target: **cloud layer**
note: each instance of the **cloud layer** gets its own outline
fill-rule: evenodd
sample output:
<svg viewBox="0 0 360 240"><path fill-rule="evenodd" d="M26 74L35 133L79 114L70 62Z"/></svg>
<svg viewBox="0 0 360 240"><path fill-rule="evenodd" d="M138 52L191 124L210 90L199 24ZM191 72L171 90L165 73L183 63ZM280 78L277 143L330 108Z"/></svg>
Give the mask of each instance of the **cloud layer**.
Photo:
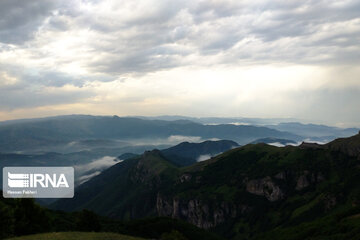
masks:
<svg viewBox="0 0 360 240"><path fill-rule="evenodd" d="M15 0L3 0L0 6L0 119L71 113L138 115L174 114L197 115L276 117L295 117L337 124L355 124L360 122L360 113L355 113L360 101L360 68L360 2L355 0L341 1L267 1L263 0L247 1L216 0L206 1L151 1L109 0L99 1L83 0L61 1L43 0L37 1Z"/></svg>
<svg viewBox="0 0 360 240"><path fill-rule="evenodd" d="M100 174L102 171L122 161L123 160L117 160L116 157L104 156L104 157L97 159L94 160L89 163L81 165L76 165L75 168L77 176L79 176L77 180L78 184L81 184L89 180L93 177Z"/></svg>

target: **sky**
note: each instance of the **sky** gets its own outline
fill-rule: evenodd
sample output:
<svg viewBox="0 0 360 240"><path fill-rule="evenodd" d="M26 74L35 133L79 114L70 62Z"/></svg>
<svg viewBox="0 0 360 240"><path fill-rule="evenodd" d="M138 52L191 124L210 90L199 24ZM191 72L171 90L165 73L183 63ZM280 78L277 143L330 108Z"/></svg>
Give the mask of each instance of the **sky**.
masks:
<svg viewBox="0 0 360 240"><path fill-rule="evenodd" d="M173 0L70 0L66 1L46 0L0 0L0 120L72 114L117 115L121 116L136 115L150 116L167 115L234 117L293 118L339 126L360 126L360 0L331 1L311 0L288 1L268 0L208 0L204 1L188 0L177 1Z"/></svg>

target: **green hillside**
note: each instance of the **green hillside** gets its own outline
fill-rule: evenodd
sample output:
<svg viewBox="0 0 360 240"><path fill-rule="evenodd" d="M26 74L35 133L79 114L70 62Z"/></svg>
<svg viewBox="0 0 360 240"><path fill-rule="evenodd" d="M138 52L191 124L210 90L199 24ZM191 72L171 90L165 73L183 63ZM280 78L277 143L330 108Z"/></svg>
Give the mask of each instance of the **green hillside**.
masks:
<svg viewBox="0 0 360 240"><path fill-rule="evenodd" d="M298 147L289 146L280 148L263 144L252 144L231 150L209 160L188 167L180 168L173 165L158 151L147 152L139 158L125 161L114 166L79 188L74 199L57 201L54 207L66 210L77 210L88 208L100 214L123 219L128 219L152 216L165 216L183 220L204 229L208 229L231 239L270 239L274 235L281 237L285 235L290 239L310 239L314 236L321 239L331 236L347 237L349 239L356 239L357 229L359 228L357 214L360 214L360 169L359 158L360 134L350 138L340 139L326 145L303 144Z"/></svg>
<svg viewBox="0 0 360 240"><path fill-rule="evenodd" d="M93 179L81 186L76 191L76 196L72 199L62 199L51 206L54 208L62 210L79 210L86 208L103 215L120 218L125 220L150 216L156 216L156 212L154 208L156 204L156 190L160 183L168 180L171 182L177 175L178 168L168 161L164 159L160 151L156 150L146 152L140 157L134 159L126 160L104 171L104 173Z"/></svg>
<svg viewBox="0 0 360 240"><path fill-rule="evenodd" d="M58 232L54 233L45 233L19 237L7 239L10 240L140 240L144 238L140 238L123 235L112 233L105 233L85 232Z"/></svg>
<svg viewBox="0 0 360 240"><path fill-rule="evenodd" d="M17 239L22 239L30 235L42 233L44 235L35 235L28 238L31 239L43 239L59 237L61 240L69 234L80 239L93 239L92 236L110 240L104 236L117 236L116 240L121 235L104 234L109 232L121 234L124 239L135 239L126 236L132 236L147 239L163 239L196 240L200 239L215 240L222 240L223 238L181 220L164 217L157 217L140 219L128 221L121 221L114 219L99 216L90 211L86 210L68 213L59 211L55 211L44 208L35 203L33 199L8 199L0 198L0 239L7 239L17 236L21 236ZM103 232L103 234L95 234L95 232Z"/></svg>
<svg viewBox="0 0 360 240"><path fill-rule="evenodd" d="M227 140L221 140L217 141L207 141L199 143L195 143L183 142L175 146L165 149L161 151L164 157L170 161L178 166L186 166L191 165L199 161L201 156L205 156L209 158L239 146L236 142Z"/></svg>

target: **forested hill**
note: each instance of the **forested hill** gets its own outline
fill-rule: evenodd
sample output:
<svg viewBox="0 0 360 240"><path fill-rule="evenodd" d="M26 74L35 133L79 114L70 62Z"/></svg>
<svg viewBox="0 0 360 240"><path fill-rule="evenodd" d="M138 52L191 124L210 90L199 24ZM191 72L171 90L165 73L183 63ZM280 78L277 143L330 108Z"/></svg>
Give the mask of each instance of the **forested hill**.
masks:
<svg viewBox="0 0 360 240"><path fill-rule="evenodd" d="M63 199L54 204L54 208L69 210L90 209L100 214L123 219L151 216L167 216L184 220L204 229L211 229L228 238L245 239L306 239L315 235L320 239L326 239L330 236L339 236L343 239L357 239L360 209L360 167L359 156L360 134L349 138L339 139L325 145L303 144L298 147L289 146L280 148L263 144L251 144L228 151L214 158L183 168L179 168L166 159L160 151L148 151L139 157L117 164L78 188L74 199Z"/></svg>

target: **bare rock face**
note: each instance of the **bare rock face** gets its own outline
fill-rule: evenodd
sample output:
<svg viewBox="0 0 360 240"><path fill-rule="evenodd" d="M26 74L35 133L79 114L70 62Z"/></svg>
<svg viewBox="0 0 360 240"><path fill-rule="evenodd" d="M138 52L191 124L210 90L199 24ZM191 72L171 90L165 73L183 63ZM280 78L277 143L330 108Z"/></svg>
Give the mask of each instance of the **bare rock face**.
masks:
<svg viewBox="0 0 360 240"><path fill-rule="evenodd" d="M360 160L360 130L359 133L356 135L349 138L341 138L327 144L326 143L327 148L334 150L343 152L343 153L352 157L354 157Z"/></svg>
<svg viewBox="0 0 360 240"><path fill-rule="evenodd" d="M280 172L273 177L280 180L286 180L286 173L284 172Z"/></svg>
<svg viewBox="0 0 360 240"><path fill-rule="evenodd" d="M299 177L297 180L296 190L300 191L301 190L309 186L310 185L310 181L308 180L309 174L309 172L308 171L304 171L304 174L300 176Z"/></svg>
<svg viewBox="0 0 360 240"><path fill-rule="evenodd" d="M192 175L187 173L186 173L180 176L180 182L182 183L190 181L192 179Z"/></svg>
<svg viewBox="0 0 360 240"><path fill-rule="evenodd" d="M169 198L163 197L160 193L157 196L157 205L156 205L158 216L165 216L184 220L193 224L201 228L207 229L215 227L223 222L227 219L231 218L235 218L251 209L245 205L237 206L233 204L225 202L217 203L209 203L198 199L182 200L175 198ZM210 204L212 204L210 209Z"/></svg>
<svg viewBox="0 0 360 240"><path fill-rule="evenodd" d="M151 188L152 188L159 184L160 180L158 176L154 175L142 162L139 162L134 171L132 176L131 177L131 181L135 182L136 183L140 183L146 185Z"/></svg>
<svg viewBox="0 0 360 240"><path fill-rule="evenodd" d="M325 209L326 211L330 210L335 207L337 203L337 199L336 196L332 195L326 195L324 198Z"/></svg>
<svg viewBox="0 0 360 240"><path fill-rule="evenodd" d="M156 205L157 211L160 216L170 216L177 215L172 213L176 212L173 207L172 202L167 201L164 199L158 194L157 197Z"/></svg>
<svg viewBox="0 0 360 240"><path fill-rule="evenodd" d="M247 192L257 195L261 196L265 196L268 200L272 202L280 200L284 198L285 196L284 192L272 181L271 177L267 176L267 177L260 179L251 180L246 183L246 188Z"/></svg>
<svg viewBox="0 0 360 240"><path fill-rule="evenodd" d="M317 143L313 143L303 142L299 145L299 148L304 149L308 148L317 149L323 149L326 147L323 145L321 145Z"/></svg>
<svg viewBox="0 0 360 240"><path fill-rule="evenodd" d="M296 182L296 190L300 191L308 187L313 184L315 184L324 180L324 175L323 177L322 173L310 173L309 171L305 170L298 178Z"/></svg>
<svg viewBox="0 0 360 240"><path fill-rule="evenodd" d="M154 188L160 184L161 180L157 171L161 171L162 170L152 168L152 162L148 159L150 158L155 155L155 156L160 154L160 150L153 150L151 151L146 151L141 158L135 167L131 175L131 181L135 183L140 183L145 185L149 187L150 188Z"/></svg>

